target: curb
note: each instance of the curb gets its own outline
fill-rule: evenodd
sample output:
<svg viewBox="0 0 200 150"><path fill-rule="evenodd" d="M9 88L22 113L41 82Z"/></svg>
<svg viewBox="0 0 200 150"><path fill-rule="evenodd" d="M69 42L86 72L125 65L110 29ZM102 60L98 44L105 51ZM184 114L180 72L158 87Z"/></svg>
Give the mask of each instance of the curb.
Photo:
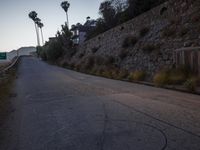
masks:
<svg viewBox="0 0 200 150"><path fill-rule="evenodd" d="M194 91L194 92L186 90L187 89L182 89L174 87L170 87L166 86L160 87L154 85L153 83L149 82L142 82L136 81L138 82L134 81L122 80L121 81L131 82L129 83L133 82L132 83L144 85L153 87L158 88L171 90L180 92L185 93L193 94L198 95L200 95L200 91Z"/></svg>

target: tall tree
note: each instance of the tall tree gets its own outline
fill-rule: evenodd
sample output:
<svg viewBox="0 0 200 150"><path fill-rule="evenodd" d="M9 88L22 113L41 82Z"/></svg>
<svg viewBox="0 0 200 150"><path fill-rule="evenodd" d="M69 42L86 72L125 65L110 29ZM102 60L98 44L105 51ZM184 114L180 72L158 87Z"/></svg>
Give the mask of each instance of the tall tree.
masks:
<svg viewBox="0 0 200 150"><path fill-rule="evenodd" d="M68 29L69 27L69 23L68 14L68 10L70 6L70 3L67 1L63 1L61 4L61 6L64 10L66 13L67 23Z"/></svg>
<svg viewBox="0 0 200 150"><path fill-rule="evenodd" d="M100 4L99 10L100 16L101 14L103 18L108 29L109 29L115 26L116 22L116 17L115 19L116 12L114 7L113 6L111 1L110 0L106 0L108 1L105 1Z"/></svg>
<svg viewBox="0 0 200 150"><path fill-rule="evenodd" d="M36 23L37 19L36 20L37 16L37 13L35 11L31 11L29 14L29 18L32 19L35 25L36 34L37 38L37 42L38 46L40 46L39 35L38 28Z"/></svg>
<svg viewBox="0 0 200 150"><path fill-rule="evenodd" d="M36 29L38 33L39 46L40 46L40 42L39 29L39 24L41 23L41 19L37 17L35 18L36 28Z"/></svg>
<svg viewBox="0 0 200 150"><path fill-rule="evenodd" d="M131 18L132 18L140 14L144 13L144 12L149 10L150 9L163 2L167 0L128 0L129 8L128 6L128 11Z"/></svg>
<svg viewBox="0 0 200 150"><path fill-rule="evenodd" d="M37 24L40 29L41 33L42 43L44 46L44 40L42 27L43 29L44 25L42 22L38 22L38 24Z"/></svg>

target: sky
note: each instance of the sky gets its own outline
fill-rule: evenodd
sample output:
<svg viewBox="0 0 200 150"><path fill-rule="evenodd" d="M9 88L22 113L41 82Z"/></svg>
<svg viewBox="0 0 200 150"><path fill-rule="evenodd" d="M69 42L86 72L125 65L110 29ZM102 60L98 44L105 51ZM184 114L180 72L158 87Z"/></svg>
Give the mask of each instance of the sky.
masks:
<svg viewBox="0 0 200 150"><path fill-rule="evenodd" d="M44 31L44 38L46 42L49 37L54 37L57 31L57 30L61 30L61 24L64 24L66 20L66 16L64 10L59 6L63 0L0 0L0 19L1 17L0 26L0 52L10 51L25 46L37 46L36 34L33 21L28 17L29 12L33 10L37 12L39 17L44 24L43 33ZM93 19L95 19L99 17L98 11L100 3L104 0L67 0L70 4L69 12L69 22L70 26L77 23L83 23L86 21L86 17L89 16Z"/></svg>

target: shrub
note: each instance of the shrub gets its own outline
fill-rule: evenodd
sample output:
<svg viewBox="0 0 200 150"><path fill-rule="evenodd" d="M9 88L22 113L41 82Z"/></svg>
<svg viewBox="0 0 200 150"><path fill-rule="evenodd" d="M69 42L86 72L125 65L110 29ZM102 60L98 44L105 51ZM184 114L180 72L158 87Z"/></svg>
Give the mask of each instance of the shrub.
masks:
<svg viewBox="0 0 200 150"><path fill-rule="evenodd" d="M104 57L98 55L96 56L95 57L95 63L96 65L100 65L104 64L104 60L105 62Z"/></svg>
<svg viewBox="0 0 200 150"><path fill-rule="evenodd" d="M170 17L169 20L170 24L173 25L173 24L177 25L181 22L181 18L180 17L172 16L174 17Z"/></svg>
<svg viewBox="0 0 200 150"><path fill-rule="evenodd" d="M78 57L81 58L84 56L84 53L80 53Z"/></svg>
<svg viewBox="0 0 200 150"><path fill-rule="evenodd" d="M132 73L129 75L129 80L139 81L143 81L145 79L146 73L143 71L136 71Z"/></svg>
<svg viewBox="0 0 200 150"><path fill-rule="evenodd" d="M172 27L169 27L164 30L163 29L162 36L165 37L170 37L175 35L176 33L176 27L174 26L170 26Z"/></svg>
<svg viewBox="0 0 200 150"><path fill-rule="evenodd" d="M120 59L122 60L127 57L128 53L128 51L126 50L121 50L119 54Z"/></svg>
<svg viewBox="0 0 200 150"><path fill-rule="evenodd" d="M149 31L150 29L147 27L145 27L141 29L140 32L140 37L144 37Z"/></svg>
<svg viewBox="0 0 200 150"><path fill-rule="evenodd" d="M107 56L105 59L105 60L104 64L107 65L111 65L115 62L115 58L112 56Z"/></svg>
<svg viewBox="0 0 200 150"><path fill-rule="evenodd" d="M184 84L184 87L190 91L195 91L197 87L197 83L198 81L196 77L191 77L193 78L189 78Z"/></svg>
<svg viewBox="0 0 200 150"><path fill-rule="evenodd" d="M119 79L119 80L127 78L128 74L128 71L124 69L123 69L119 71L117 79Z"/></svg>
<svg viewBox="0 0 200 150"><path fill-rule="evenodd" d="M56 40L54 41L49 42L48 46L45 46L47 58L48 60L54 62L60 57L63 55L64 51L62 47L62 44L60 43L61 42Z"/></svg>
<svg viewBox="0 0 200 150"><path fill-rule="evenodd" d="M169 79L170 84L182 84L186 79L185 75L183 74L170 74Z"/></svg>
<svg viewBox="0 0 200 150"><path fill-rule="evenodd" d="M127 48L131 46L134 46L137 42L138 41L137 37L133 36L129 36L125 38L122 45L123 48Z"/></svg>
<svg viewBox="0 0 200 150"><path fill-rule="evenodd" d="M175 68L177 69L172 69L168 72L170 72L169 75L169 80L170 84L182 84L186 79L188 75L189 74L185 72L187 71L185 71L181 68Z"/></svg>
<svg viewBox="0 0 200 150"><path fill-rule="evenodd" d="M92 70L93 65L94 67L95 61L94 56L90 56L88 57L87 57L85 61L84 68L82 68L86 71L90 70L91 68Z"/></svg>
<svg viewBox="0 0 200 150"><path fill-rule="evenodd" d="M161 85L161 87L169 83L169 73L166 71L161 71L159 72L154 76L153 81L155 85L160 87Z"/></svg>
<svg viewBox="0 0 200 150"><path fill-rule="evenodd" d="M197 78L197 86L200 86L200 76L198 77Z"/></svg>
<svg viewBox="0 0 200 150"><path fill-rule="evenodd" d="M102 76L108 78L112 78L113 77L112 72L108 70L104 70L102 73Z"/></svg>
<svg viewBox="0 0 200 150"><path fill-rule="evenodd" d="M93 49L92 47L92 53L96 53L97 52L99 48L98 47L94 47Z"/></svg>
<svg viewBox="0 0 200 150"><path fill-rule="evenodd" d="M180 66L176 69L178 73L179 72L180 74L184 74L187 78L188 77L192 75L192 71L190 66L186 65L182 65Z"/></svg>
<svg viewBox="0 0 200 150"><path fill-rule="evenodd" d="M189 29L184 27L182 28L181 29L179 33L179 36L183 36L188 33Z"/></svg>
<svg viewBox="0 0 200 150"><path fill-rule="evenodd" d="M200 15L197 13L191 17L191 22L194 23L199 22L200 20Z"/></svg>
<svg viewBox="0 0 200 150"><path fill-rule="evenodd" d="M66 61L64 61L60 63L60 66L65 68L69 66L69 63Z"/></svg>
<svg viewBox="0 0 200 150"><path fill-rule="evenodd" d="M145 45L144 45L142 49L143 51L144 52L145 52L149 53L155 50L156 48L157 47L153 44L147 44Z"/></svg>
<svg viewBox="0 0 200 150"><path fill-rule="evenodd" d="M47 54L45 49L44 48L41 52L40 50L40 56L42 59L42 60L46 61L47 59Z"/></svg>
<svg viewBox="0 0 200 150"><path fill-rule="evenodd" d="M40 54L43 49L41 46L37 46L36 48L36 52L39 57L40 57Z"/></svg>

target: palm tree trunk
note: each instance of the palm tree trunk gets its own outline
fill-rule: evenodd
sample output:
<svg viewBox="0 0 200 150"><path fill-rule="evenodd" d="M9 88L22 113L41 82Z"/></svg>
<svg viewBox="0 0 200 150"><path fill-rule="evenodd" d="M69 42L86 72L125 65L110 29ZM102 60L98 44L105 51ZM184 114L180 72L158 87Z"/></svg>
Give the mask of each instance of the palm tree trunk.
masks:
<svg viewBox="0 0 200 150"><path fill-rule="evenodd" d="M69 24L68 13L66 12L67 24L69 30Z"/></svg>
<svg viewBox="0 0 200 150"><path fill-rule="evenodd" d="M35 22L35 26L37 38L37 43L39 47L40 45L39 32L38 29L37 24Z"/></svg>
<svg viewBox="0 0 200 150"><path fill-rule="evenodd" d="M44 45L44 40L42 28L40 28L42 41L42 45Z"/></svg>

